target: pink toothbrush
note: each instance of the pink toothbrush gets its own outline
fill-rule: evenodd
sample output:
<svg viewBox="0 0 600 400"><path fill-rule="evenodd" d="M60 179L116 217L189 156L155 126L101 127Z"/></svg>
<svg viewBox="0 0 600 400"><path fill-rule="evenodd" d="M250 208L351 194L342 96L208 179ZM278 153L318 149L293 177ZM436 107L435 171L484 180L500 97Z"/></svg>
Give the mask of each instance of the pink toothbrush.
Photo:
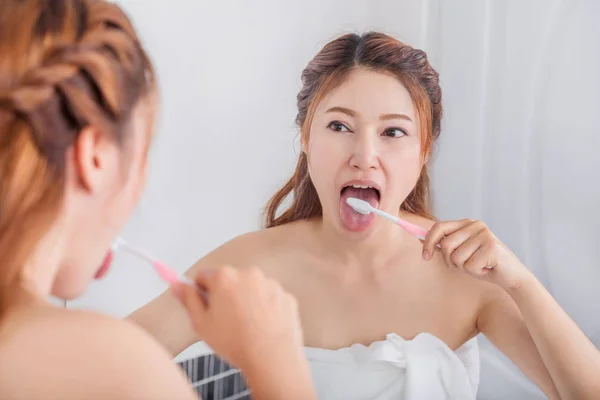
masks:
<svg viewBox="0 0 600 400"><path fill-rule="evenodd" d="M131 253L149 262L161 279L170 284L180 282L189 285L198 289L203 296L207 298L207 292L198 286L191 280L185 276L179 275L165 264L152 257L145 252L127 243L121 238L117 238L112 247L113 251L115 251L122 247Z"/></svg>
<svg viewBox="0 0 600 400"><path fill-rule="evenodd" d="M414 224L404 220L373 207L367 202L363 200L355 198L349 198L345 201L357 212L365 215L372 213L379 215L389 220L398 225L410 234L421 240L425 240L428 231ZM439 244L435 245L440 248Z"/></svg>

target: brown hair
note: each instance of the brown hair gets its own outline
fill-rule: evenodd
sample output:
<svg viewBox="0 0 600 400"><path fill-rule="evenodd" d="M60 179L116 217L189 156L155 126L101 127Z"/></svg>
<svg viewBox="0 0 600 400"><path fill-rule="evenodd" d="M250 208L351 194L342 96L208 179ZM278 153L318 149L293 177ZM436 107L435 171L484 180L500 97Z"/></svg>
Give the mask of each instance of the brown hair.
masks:
<svg viewBox="0 0 600 400"><path fill-rule="evenodd" d="M133 109L140 99L154 91L155 84L152 66L135 33L133 26L119 7L109 2L97 0L1 0L0 8L0 318L22 291L21 284L23 267L37 244L56 220L63 205L66 152L84 127L94 126L121 146L124 142Z"/></svg>
<svg viewBox="0 0 600 400"><path fill-rule="evenodd" d="M298 111L295 123L300 127L301 139L305 144L308 140L310 128L316 108L325 95L343 83L350 73L357 68L366 68L395 76L407 89L415 105L421 128L421 144L423 161L428 160L433 143L440 133L440 123L442 115L441 92L437 73L428 62L425 52L411 47L383 33L369 32L361 36L356 34L346 34L328 43L309 63L302 73L302 88L297 96ZM264 224L266 228L282 225L298 220L321 216L322 212L321 204L308 172L308 161L305 153L300 154L294 174L270 200L265 209L265 219ZM401 209L425 217L432 218L429 202L429 179L427 163L425 161L420 175L415 187L401 206ZM292 204L279 216L275 215L289 194L293 194Z"/></svg>

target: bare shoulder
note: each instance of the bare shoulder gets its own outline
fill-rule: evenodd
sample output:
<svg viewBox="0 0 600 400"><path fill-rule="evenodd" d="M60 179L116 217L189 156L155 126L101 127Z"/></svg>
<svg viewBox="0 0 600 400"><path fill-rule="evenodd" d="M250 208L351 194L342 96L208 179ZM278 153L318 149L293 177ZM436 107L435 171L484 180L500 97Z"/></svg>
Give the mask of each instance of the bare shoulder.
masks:
<svg viewBox="0 0 600 400"><path fill-rule="evenodd" d="M249 232L234 237L205 255L192 266L186 274L192 277L201 270L214 268L226 265L230 265L234 267L248 267L250 266L260 268L264 265L264 260L272 258L277 253L286 249L293 241L289 240L300 230L305 228L303 222L297 222L276 227Z"/></svg>
<svg viewBox="0 0 600 400"><path fill-rule="evenodd" d="M145 332L132 323L91 312L59 309L44 309L43 312L32 313L16 327L17 331L4 346L3 360L0 364L0 375L8 378L1 386L15 394L17 398L41 398L50 393L57 399L127 399L138 398L151 399L178 398L191 400L195 397L183 374L172 361L167 352Z"/></svg>

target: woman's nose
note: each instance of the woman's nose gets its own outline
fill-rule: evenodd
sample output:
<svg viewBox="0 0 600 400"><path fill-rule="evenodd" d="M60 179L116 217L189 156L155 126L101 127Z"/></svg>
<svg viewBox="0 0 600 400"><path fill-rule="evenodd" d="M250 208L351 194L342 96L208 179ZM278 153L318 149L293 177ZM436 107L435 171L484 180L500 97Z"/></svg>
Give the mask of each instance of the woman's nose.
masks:
<svg viewBox="0 0 600 400"><path fill-rule="evenodd" d="M377 138L372 134L365 134L361 135L359 134L355 136L353 152L350 162L352 167L362 170L368 170L377 169L379 166L379 160Z"/></svg>

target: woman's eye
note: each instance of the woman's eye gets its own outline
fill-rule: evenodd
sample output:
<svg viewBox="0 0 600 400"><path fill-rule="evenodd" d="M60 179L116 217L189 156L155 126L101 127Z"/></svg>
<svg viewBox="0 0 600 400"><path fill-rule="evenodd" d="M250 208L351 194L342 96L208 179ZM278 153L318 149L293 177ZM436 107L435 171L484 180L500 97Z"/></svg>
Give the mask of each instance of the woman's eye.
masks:
<svg viewBox="0 0 600 400"><path fill-rule="evenodd" d="M328 124L328 128L334 131L341 132L346 132L351 131L345 125L339 122L335 121L332 122Z"/></svg>
<svg viewBox="0 0 600 400"><path fill-rule="evenodd" d="M384 131L384 135L388 137L397 138L404 136L408 134L402 129L396 128L389 128Z"/></svg>

